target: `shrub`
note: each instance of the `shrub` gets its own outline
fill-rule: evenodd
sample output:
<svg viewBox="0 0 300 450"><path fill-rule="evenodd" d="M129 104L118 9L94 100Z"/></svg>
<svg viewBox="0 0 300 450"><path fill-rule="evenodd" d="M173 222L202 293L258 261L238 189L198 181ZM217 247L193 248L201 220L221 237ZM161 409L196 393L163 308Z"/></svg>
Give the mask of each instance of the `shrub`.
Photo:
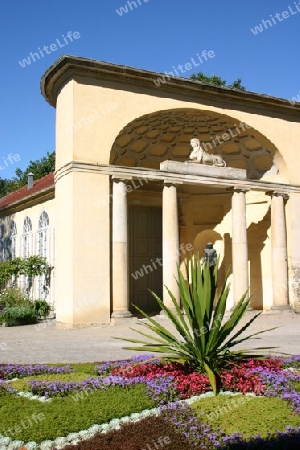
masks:
<svg viewBox="0 0 300 450"><path fill-rule="evenodd" d="M8 307L23 306L27 306L31 305L31 302L28 296L19 288L15 286L10 287L6 288L1 292L0 297L0 308Z"/></svg>
<svg viewBox="0 0 300 450"><path fill-rule="evenodd" d="M37 319L36 315L32 306L28 305L23 306L16 306L4 308L0 315L0 323L5 323L9 325L20 325L31 324L36 323Z"/></svg>
<svg viewBox="0 0 300 450"><path fill-rule="evenodd" d="M12 277L16 277L19 273L21 269L22 265L22 261L21 258L16 257L11 260L0 262L0 290L4 289L7 284L12 278Z"/></svg>
<svg viewBox="0 0 300 450"><path fill-rule="evenodd" d="M52 310L52 306L45 300L39 299L32 301L26 293L16 286L4 288L0 295L0 323L7 323L13 325L36 323L37 318L47 317Z"/></svg>
<svg viewBox="0 0 300 450"><path fill-rule="evenodd" d="M52 307L46 300L38 299L33 302L33 306L35 313L38 318L47 317L50 313L52 311Z"/></svg>

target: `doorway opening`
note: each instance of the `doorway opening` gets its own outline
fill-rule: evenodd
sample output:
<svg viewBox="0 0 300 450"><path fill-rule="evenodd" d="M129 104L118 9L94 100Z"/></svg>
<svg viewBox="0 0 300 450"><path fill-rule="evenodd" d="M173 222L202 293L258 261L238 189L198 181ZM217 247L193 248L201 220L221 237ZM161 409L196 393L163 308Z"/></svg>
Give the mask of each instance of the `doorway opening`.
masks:
<svg viewBox="0 0 300 450"><path fill-rule="evenodd" d="M156 293L162 299L162 286L163 282L162 275L162 209L155 207L129 206L129 275L130 279L129 283L130 289L130 310L134 315L139 316L138 311L131 305L133 304L137 306L148 314L154 315L159 313L160 308L152 294L149 291L149 289Z"/></svg>

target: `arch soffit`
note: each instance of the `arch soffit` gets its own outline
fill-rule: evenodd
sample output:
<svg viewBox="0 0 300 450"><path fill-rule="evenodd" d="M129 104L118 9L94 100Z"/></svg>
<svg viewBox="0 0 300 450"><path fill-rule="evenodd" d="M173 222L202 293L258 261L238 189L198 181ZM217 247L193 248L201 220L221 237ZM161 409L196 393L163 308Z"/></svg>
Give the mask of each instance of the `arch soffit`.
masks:
<svg viewBox="0 0 300 450"><path fill-rule="evenodd" d="M246 124L242 125L238 120L232 117L207 110L201 110L185 108L185 109L164 110L142 116L127 124L118 135L112 147L110 158L110 164L125 166L159 169L160 162L167 160L173 160L182 162L187 159L191 149L189 142L192 137L199 137L202 146L211 153L220 154L230 167L246 169L250 179L261 179L269 171L276 175L276 166L281 176L286 180L286 166L283 158L276 146L265 136L257 130Z"/></svg>

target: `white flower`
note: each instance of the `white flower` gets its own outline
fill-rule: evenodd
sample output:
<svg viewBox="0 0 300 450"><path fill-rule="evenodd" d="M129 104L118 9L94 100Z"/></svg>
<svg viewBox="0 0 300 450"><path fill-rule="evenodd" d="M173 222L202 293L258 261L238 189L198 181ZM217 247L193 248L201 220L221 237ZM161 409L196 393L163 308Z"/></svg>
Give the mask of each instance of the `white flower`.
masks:
<svg viewBox="0 0 300 450"><path fill-rule="evenodd" d="M139 421L141 418L139 413L132 413L130 417L130 421L135 422Z"/></svg>
<svg viewBox="0 0 300 450"><path fill-rule="evenodd" d="M25 447L26 447L26 450L38 450L38 445L37 443L32 441L33 442L28 442Z"/></svg>
<svg viewBox="0 0 300 450"><path fill-rule="evenodd" d="M37 399L41 402L49 402L52 400L44 396L42 396Z"/></svg>
<svg viewBox="0 0 300 450"><path fill-rule="evenodd" d="M23 446L24 442L22 441L14 441L12 442L8 445L7 450L18 450Z"/></svg>
<svg viewBox="0 0 300 450"><path fill-rule="evenodd" d="M109 422L109 425L113 427L117 425L119 425L119 419L115 419L117 418L113 419Z"/></svg>
<svg viewBox="0 0 300 450"><path fill-rule="evenodd" d="M25 392L22 391L18 392L18 394L19 396L28 398L32 397L33 394L30 392Z"/></svg>
<svg viewBox="0 0 300 450"><path fill-rule="evenodd" d="M124 416L126 417L122 417L120 420L120 423L126 423L130 422L130 417L128 416Z"/></svg>
<svg viewBox="0 0 300 450"><path fill-rule="evenodd" d="M70 433L66 438L66 440L70 442L73 441L78 440L80 438L79 433Z"/></svg>
<svg viewBox="0 0 300 450"><path fill-rule="evenodd" d="M5 437L1 435L0 440L0 445L4 447L9 445L10 441L11 443L11 438L7 437Z"/></svg>
<svg viewBox="0 0 300 450"><path fill-rule="evenodd" d="M90 432L87 430L81 430L83 431L79 431L79 436L80 434L81 439L85 439L90 437Z"/></svg>
<svg viewBox="0 0 300 450"><path fill-rule="evenodd" d="M57 437L54 441L55 445L58 446L64 445L68 442L67 441L65 437Z"/></svg>
<svg viewBox="0 0 300 450"><path fill-rule="evenodd" d="M140 417L143 418L151 416L155 413L154 412L150 410L145 410L140 413Z"/></svg>
<svg viewBox="0 0 300 450"><path fill-rule="evenodd" d="M110 428L109 424L105 423L107 424L103 424L102 427L102 432L105 433L109 431L110 431L111 427Z"/></svg>
<svg viewBox="0 0 300 450"><path fill-rule="evenodd" d="M49 440L48 440L41 442L40 447L41 450L50 450L54 448L54 442Z"/></svg>
<svg viewBox="0 0 300 450"><path fill-rule="evenodd" d="M93 434L95 434L101 432L102 428L101 425L93 424L95 425L93 425L89 428L89 432Z"/></svg>

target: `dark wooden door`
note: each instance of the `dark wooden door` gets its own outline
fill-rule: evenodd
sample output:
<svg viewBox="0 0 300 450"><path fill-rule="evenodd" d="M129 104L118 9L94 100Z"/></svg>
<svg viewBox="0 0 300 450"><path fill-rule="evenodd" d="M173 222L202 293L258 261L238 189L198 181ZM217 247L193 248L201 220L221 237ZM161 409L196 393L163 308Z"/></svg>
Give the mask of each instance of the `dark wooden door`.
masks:
<svg viewBox="0 0 300 450"><path fill-rule="evenodd" d="M147 313L158 313L160 309L156 301L149 291L149 288L161 298L162 296L162 209L151 207L131 206L129 209L129 265L130 271L129 275L130 279L130 310L136 315L136 310L132 307L132 303L136 305Z"/></svg>

